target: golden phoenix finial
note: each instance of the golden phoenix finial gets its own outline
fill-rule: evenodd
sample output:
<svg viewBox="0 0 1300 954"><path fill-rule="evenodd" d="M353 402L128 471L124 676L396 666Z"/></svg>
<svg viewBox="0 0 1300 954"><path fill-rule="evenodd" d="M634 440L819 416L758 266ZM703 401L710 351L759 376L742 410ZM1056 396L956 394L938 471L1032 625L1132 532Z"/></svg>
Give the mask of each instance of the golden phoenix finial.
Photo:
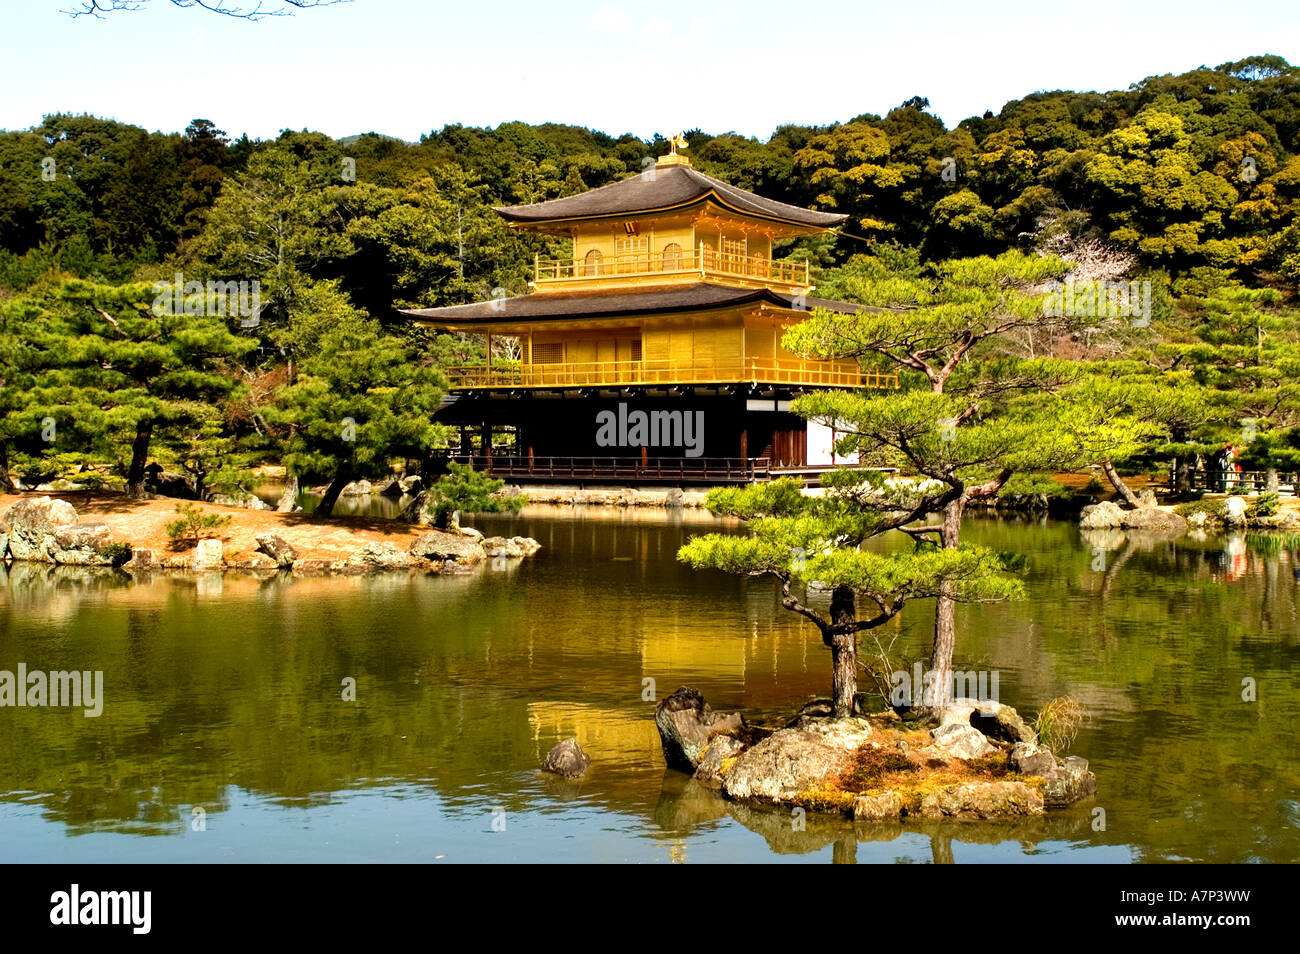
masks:
<svg viewBox="0 0 1300 954"><path fill-rule="evenodd" d="M679 132L670 138L670 155L678 155L678 149L684 149L688 148L688 142L684 134Z"/></svg>

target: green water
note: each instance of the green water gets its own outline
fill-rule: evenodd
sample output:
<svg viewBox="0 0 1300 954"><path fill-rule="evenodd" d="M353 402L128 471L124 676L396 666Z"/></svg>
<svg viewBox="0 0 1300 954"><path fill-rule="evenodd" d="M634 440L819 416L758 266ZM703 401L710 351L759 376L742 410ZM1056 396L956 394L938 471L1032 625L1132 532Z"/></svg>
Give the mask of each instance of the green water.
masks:
<svg viewBox="0 0 1300 954"><path fill-rule="evenodd" d="M788 814L737 807L663 766L645 680L662 696L682 684L698 686L715 708L775 721L829 686L829 657L812 627L780 608L771 583L689 572L673 556L688 535L717 526L705 515L535 508L517 516L476 519L483 531L531 535L545 546L534 558L461 576L316 579L160 576L140 584L109 572L17 566L0 571L0 670L103 670L106 702L98 719L67 709L0 708L0 861L118 861L582 861L1297 861L1300 857L1300 592L1294 552L1237 538L1136 545L1105 537L1085 540L1067 524L971 521L968 538L1030 556L1027 602L959 609L960 667L999 670L1001 701L1030 712L1054 695L1073 692L1093 714L1072 749L1090 760L1100 787L1096 801L1020 823L861 824L813 816L797 831ZM582 783L563 783L535 771L548 748L576 734L595 761ZM916 604L903 614L899 646L920 655L928 644L929 605ZM1241 700L1244 679L1255 680L1257 702ZM342 700L344 679L356 679L356 701Z"/></svg>

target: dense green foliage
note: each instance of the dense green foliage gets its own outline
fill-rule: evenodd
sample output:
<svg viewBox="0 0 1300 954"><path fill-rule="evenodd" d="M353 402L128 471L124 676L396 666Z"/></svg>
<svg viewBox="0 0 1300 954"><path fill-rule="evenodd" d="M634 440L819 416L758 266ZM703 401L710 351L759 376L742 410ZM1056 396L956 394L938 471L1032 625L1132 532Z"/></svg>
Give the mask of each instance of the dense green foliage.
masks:
<svg viewBox="0 0 1300 954"><path fill-rule="evenodd" d="M392 455L420 458L444 437L414 423L440 385L432 368L482 360L479 339L413 330L397 310L525 293L533 255L565 254L564 240L511 231L491 208L573 194L638 172L669 143L560 125L447 126L411 144L373 133L342 139L288 130L273 141L232 140L210 120L196 119L179 135L88 116L53 114L29 130L0 132L0 483L12 460L23 474L137 481L146 458L187 474L196 485L247 491L249 465L288 460L296 475L333 481ZM1149 281L1142 324L1103 315L1049 336L1031 329L976 348L946 390L1023 376L1025 359L1084 359L1096 382L1079 381L1068 403L1123 413L1112 433L1088 431L1081 411L1075 437L1106 448L1105 463L1147 469L1176 455L1187 462L1234 442L1246 466L1295 468L1300 461L1299 332L1291 304L1300 276L1300 72L1278 57L1261 56L1177 75L1149 77L1119 92L1038 92L948 130L917 96L882 116L864 115L826 127L782 126L766 141L690 131L688 153L697 168L772 198L850 215L837 233L787 244L781 253L814 260L818 295L907 308L902 318L857 319L857 343L900 320L940 340L950 358L963 343L948 333L981 310L987 319L1007 303L999 290L978 303L928 298L936 287L1009 252L1024 289L1053 279ZM242 283L258 290L253 308L219 314L146 306L153 283ZM403 426L353 445L307 427L312 414L359 421L417 378ZM365 367L368 383L325 407L319 391L332 372L313 360L341 341L348 366ZM888 414L961 414L960 395L910 395ZM828 329L815 321L794 342L818 350ZM914 361L902 367L908 388L934 388ZM858 350L871 361L893 361L889 353ZM941 311L962 312L946 328Z"/></svg>

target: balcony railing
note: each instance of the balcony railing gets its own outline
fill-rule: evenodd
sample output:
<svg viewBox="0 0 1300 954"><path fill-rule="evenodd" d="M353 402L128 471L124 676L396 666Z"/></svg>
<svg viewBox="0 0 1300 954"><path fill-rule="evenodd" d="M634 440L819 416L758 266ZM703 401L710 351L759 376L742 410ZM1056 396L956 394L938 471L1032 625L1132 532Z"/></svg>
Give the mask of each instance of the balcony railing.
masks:
<svg viewBox="0 0 1300 954"><path fill-rule="evenodd" d="M502 388L551 388L597 386L741 383L745 382L835 387L895 389L899 387L899 375L866 371L814 361L790 360L747 359L739 361L694 365L685 365L665 360L616 361L551 364L532 364L507 368L455 367L445 369L453 389Z"/></svg>
<svg viewBox="0 0 1300 954"><path fill-rule="evenodd" d="M535 259L535 280L540 283L552 281L685 274L715 275L748 279L761 282L806 287L810 285L809 263L723 253L702 245L698 248L658 254L641 253L615 256L594 261L584 259L575 261Z"/></svg>

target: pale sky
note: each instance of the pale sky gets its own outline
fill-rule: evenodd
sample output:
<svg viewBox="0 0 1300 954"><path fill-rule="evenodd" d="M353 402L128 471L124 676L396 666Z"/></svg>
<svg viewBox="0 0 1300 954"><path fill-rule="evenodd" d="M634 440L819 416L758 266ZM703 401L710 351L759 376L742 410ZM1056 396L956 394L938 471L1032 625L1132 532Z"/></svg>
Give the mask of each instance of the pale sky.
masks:
<svg viewBox="0 0 1300 954"><path fill-rule="evenodd" d="M29 128L51 111L86 112L168 132L182 130L195 116L210 119L233 136L273 137L283 128L308 128L338 137L372 130L411 140L451 122L486 127L513 120L568 123L643 137L698 127L713 134L730 130L764 139L781 123L826 124L869 112L882 114L915 94L925 96L948 126L1039 89L1121 89L1142 78L1271 52L1300 63L1300 4L1295 0L1254 0L1233 4L1203 0L1090 0L1084 4L1001 0L915 0L908 2L818 0L810 3L718 0L548 3L543 0L364 0L251 23L154 0L141 12L72 19L61 13L77 0L0 0L0 129Z"/></svg>

